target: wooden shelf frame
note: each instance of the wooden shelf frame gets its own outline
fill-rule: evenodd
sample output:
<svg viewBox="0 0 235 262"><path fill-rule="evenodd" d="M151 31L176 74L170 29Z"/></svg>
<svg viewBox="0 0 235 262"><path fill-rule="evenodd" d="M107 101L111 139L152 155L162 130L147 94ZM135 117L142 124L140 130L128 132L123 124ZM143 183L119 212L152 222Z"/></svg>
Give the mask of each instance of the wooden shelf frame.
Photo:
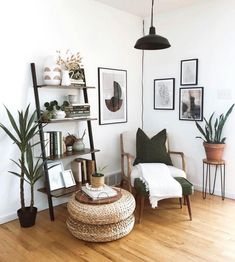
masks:
<svg viewBox="0 0 235 262"><path fill-rule="evenodd" d="M61 156L54 157L50 160L57 160L62 159L73 156L79 156L89 154L91 155L91 159L95 161L95 169L96 167L96 160L95 153L100 150L94 148L94 144L92 131L91 120L96 120L96 118L85 118L73 119L65 120L65 119L47 122L45 123L39 121L39 133L42 156L44 163L45 185L45 188L37 190L47 194L49 209L50 218L53 222L55 218L54 215L54 211L52 197L58 197L70 194L76 191L76 185L75 187L59 189L60 191L56 190L52 191L50 189L49 177L48 173L47 160L44 143L44 135L43 130L44 124L59 123L64 123L70 121L87 121L88 134L89 138L90 148L86 148L83 152L79 152L68 154L64 154ZM41 112L39 96L39 89L45 88L46 89L55 89L60 90L58 89L71 90L71 89L78 90L83 90L84 103L89 103L87 90L96 87L80 86L75 85L67 86L58 86L38 85L37 80L35 65L34 63L30 63L34 92L35 102L37 114L37 118L41 120Z"/></svg>

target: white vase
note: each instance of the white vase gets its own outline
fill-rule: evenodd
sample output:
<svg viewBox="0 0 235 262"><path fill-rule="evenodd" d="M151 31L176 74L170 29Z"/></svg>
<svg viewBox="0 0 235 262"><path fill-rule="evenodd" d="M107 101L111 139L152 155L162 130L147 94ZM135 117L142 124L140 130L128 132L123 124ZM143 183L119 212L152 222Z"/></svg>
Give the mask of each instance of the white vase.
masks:
<svg viewBox="0 0 235 262"><path fill-rule="evenodd" d="M53 118L56 119L64 119L66 115L64 111L60 110L55 110L53 113Z"/></svg>
<svg viewBox="0 0 235 262"><path fill-rule="evenodd" d="M48 56L45 62L43 72L43 79L45 84L48 85L60 85L61 81L61 70L60 66L56 64L56 60L54 56Z"/></svg>
<svg viewBox="0 0 235 262"><path fill-rule="evenodd" d="M66 86L67 86L71 85L71 81L69 75L69 71L67 70L62 70L62 80L61 85Z"/></svg>

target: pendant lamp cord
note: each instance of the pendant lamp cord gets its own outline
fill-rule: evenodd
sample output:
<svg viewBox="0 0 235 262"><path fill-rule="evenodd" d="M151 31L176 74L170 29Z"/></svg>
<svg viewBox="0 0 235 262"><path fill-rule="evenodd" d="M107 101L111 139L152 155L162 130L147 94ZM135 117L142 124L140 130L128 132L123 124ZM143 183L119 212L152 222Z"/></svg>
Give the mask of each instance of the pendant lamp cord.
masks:
<svg viewBox="0 0 235 262"><path fill-rule="evenodd" d="M152 4L151 13L151 27L153 27L153 12L154 0L152 0Z"/></svg>
<svg viewBox="0 0 235 262"><path fill-rule="evenodd" d="M141 117L141 127L143 131L144 125L144 50L142 50L142 66L141 79L142 77L141 82L141 87L142 95L141 93L142 101L142 106L141 110L142 108ZM143 36L145 35L144 24L144 19L143 22Z"/></svg>

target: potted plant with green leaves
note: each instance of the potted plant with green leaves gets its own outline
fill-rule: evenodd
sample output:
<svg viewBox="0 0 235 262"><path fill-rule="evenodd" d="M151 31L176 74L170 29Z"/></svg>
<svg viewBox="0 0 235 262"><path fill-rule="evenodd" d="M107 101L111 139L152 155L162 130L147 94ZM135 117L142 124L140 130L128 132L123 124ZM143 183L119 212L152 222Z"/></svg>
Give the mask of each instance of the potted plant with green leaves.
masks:
<svg viewBox="0 0 235 262"><path fill-rule="evenodd" d="M17 213L22 227L29 227L34 225L36 220L37 211L37 207L34 206L34 186L37 181L43 176L43 167L46 161L41 161L40 157L35 164L32 152L32 147L30 143L29 143L26 150L26 159L25 163L22 163L20 159L18 164L16 161L12 160L20 169L23 167L23 171L25 175L24 177L24 181L28 183L30 186L30 192L31 198L29 207L25 207L26 212L21 209L18 210ZM8 171L11 173L21 178L21 174L14 171Z"/></svg>
<svg viewBox="0 0 235 262"><path fill-rule="evenodd" d="M195 137L203 140L203 144L205 149L207 160L212 161L218 161L222 160L223 152L224 152L225 144L226 137L222 137L222 134L224 126L226 122L234 107L234 103L229 109L226 114L222 114L214 120L213 118L215 113L212 114L208 121L204 116L205 125L204 129L196 120L196 126L202 135L202 137L200 136Z"/></svg>
<svg viewBox="0 0 235 262"><path fill-rule="evenodd" d="M108 166L103 166L105 167L99 167L96 172L92 174L91 179L91 186L95 188L101 187L104 186L105 182L104 184L104 172L103 174L104 169Z"/></svg>
<svg viewBox="0 0 235 262"><path fill-rule="evenodd" d="M43 113L43 119L44 121L48 121L52 119L61 119L65 118L66 115L64 111L66 106L69 106L69 102L67 101L63 101L63 102L60 106L58 102L59 101L54 100L52 101L43 103L46 109Z"/></svg>
<svg viewBox="0 0 235 262"><path fill-rule="evenodd" d="M28 217L35 215L31 213L32 208L26 207L25 203L24 188L24 184L26 177L30 174L28 178L33 176L34 177L32 181L34 181L38 177L38 172L39 164L36 165L36 170L34 167L34 172L31 171L34 165L31 159L29 149L37 144L31 146L30 143L31 139L38 133L38 128L39 126L37 122L35 122L36 116L36 110L31 115L29 112L29 104L25 111L18 111L18 117L17 122L14 118L10 111L5 107L11 127L12 128L7 128L4 124L0 123L0 128L5 131L6 134L10 137L13 142L17 147L20 153L20 157L18 161L12 160L20 169L20 172L10 171L9 172L16 175L20 178L20 198L21 208L17 212L20 222L22 227L29 227L28 221Z"/></svg>

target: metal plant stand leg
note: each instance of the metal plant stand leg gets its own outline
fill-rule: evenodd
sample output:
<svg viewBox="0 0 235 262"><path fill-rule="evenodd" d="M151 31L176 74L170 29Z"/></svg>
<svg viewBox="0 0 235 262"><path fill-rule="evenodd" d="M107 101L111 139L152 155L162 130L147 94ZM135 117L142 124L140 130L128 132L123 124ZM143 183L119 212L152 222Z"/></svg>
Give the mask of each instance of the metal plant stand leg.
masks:
<svg viewBox="0 0 235 262"><path fill-rule="evenodd" d="M211 195L215 194L214 193L216 181L217 173L218 165L216 165L215 169L215 173L213 187L213 192L212 190Z"/></svg>

